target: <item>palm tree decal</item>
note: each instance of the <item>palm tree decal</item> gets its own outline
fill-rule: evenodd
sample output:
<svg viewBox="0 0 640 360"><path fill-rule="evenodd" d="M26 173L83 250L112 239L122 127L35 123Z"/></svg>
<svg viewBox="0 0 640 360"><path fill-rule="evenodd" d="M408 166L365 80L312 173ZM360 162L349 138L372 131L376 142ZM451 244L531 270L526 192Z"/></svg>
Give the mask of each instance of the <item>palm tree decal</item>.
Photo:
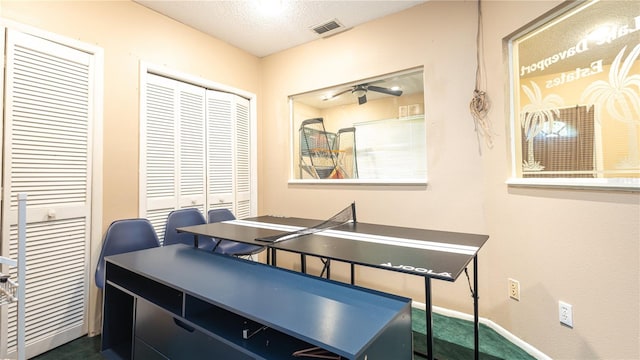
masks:
<svg viewBox="0 0 640 360"><path fill-rule="evenodd" d="M638 125L640 121L640 74L629 75L632 66L640 54L640 44L637 44L622 63L626 45L617 55L611 65L609 73L609 81L600 80L595 81L586 88L581 97L581 102L588 104L597 104L596 120L600 122L600 114L605 107L612 119L628 124L628 155L617 164L617 168L640 168L640 154L638 146Z"/></svg>
<svg viewBox="0 0 640 360"><path fill-rule="evenodd" d="M528 147L527 152L528 156L526 161L523 162L523 170L536 171L544 170L544 168L539 161L535 161L533 147L534 139L545 127L545 123L548 123L547 127L553 130L554 121L559 115L559 109L563 104L563 100L559 95L553 94L549 94L543 98L541 91L537 84L531 80L531 90L526 85L522 85L523 90L529 99L530 104L524 106L521 110L521 125L524 130Z"/></svg>

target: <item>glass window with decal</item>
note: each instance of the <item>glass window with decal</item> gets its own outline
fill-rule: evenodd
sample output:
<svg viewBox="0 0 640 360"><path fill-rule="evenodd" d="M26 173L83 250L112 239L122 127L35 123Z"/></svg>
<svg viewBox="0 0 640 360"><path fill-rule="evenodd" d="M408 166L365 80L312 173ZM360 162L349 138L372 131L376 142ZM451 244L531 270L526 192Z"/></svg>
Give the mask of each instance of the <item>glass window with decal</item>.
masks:
<svg viewBox="0 0 640 360"><path fill-rule="evenodd" d="M556 186L640 190L640 4L636 1L589 1L566 3L506 38L510 79L511 108L510 112L512 175L508 182L513 185Z"/></svg>

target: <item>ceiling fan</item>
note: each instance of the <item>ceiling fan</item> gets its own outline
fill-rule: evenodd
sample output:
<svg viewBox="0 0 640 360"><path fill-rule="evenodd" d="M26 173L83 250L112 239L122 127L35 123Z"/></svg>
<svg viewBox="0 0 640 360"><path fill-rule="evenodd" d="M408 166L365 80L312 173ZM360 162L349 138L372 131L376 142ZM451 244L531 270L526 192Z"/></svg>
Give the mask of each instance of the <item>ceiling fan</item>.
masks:
<svg viewBox="0 0 640 360"><path fill-rule="evenodd" d="M344 94L350 92L358 98L358 104L361 105L367 103L367 98L366 96L368 91L372 91L395 96L401 96L403 92L399 90L371 85L365 83L353 86L330 97L323 99L325 100L329 100Z"/></svg>

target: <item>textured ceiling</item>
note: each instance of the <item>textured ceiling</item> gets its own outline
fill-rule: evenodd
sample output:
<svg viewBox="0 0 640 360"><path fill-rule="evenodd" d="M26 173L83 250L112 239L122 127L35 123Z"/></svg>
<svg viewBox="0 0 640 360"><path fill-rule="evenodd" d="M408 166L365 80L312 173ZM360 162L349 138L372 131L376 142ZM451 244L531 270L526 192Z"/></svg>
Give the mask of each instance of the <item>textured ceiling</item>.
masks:
<svg viewBox="0 0 640 360"><path fill-rule="evenodd" d="M321 1L299 0L243 0L223 1L201 0L134 0L135 2L244 50L258 57L263 57L320 38L311 28L317 25L336 19L347 29L372 20L392 14L425 2L427 0L415 1L337 1L325 0ZM279 11L271 13L265 10L266 4L276 2L279 6Z"/></svg>

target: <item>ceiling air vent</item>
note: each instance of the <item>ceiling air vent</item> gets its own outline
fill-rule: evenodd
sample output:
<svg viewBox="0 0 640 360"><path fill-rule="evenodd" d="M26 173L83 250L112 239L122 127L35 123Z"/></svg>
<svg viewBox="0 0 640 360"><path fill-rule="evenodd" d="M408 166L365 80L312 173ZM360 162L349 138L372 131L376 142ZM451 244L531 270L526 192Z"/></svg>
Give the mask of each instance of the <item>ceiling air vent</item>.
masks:
<svg viewBox="0 0 640 360"><path fill-rule="evenodd" d="M317 34L323 37L327 36L346 30L343 24L342 24L336 19L331 20L311 27L311 30Z"/></svg>

